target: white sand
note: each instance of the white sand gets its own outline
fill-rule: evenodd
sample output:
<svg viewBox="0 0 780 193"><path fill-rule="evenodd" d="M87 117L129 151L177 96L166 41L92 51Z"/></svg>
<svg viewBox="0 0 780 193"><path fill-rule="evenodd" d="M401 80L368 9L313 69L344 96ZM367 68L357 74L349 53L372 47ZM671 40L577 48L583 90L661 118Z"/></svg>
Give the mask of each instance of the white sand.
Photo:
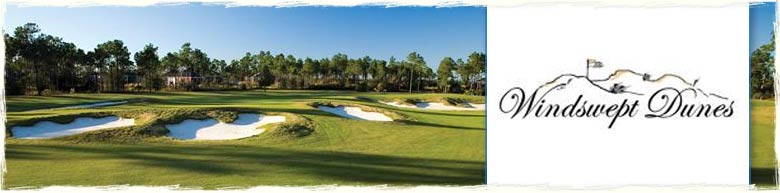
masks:
<svg viewBox="0 0 780 193"><path fill-rule="evenodd" d="M243 113L238 115L238 119L231 123L224 123L214 119L197 120L193 119L187 119L180 123L166 125L166 128L170 131L169 136L180 139L191 140L222 140L237 139L249 137L262 133L265 129L257 129L265 124L284 122L285 120L285 116L266 116L258 114L253 114Z"/></svg>
<svg viewBox="0 0 780 193"><path fill-rule="evenodd" d="M122 118L115 116L110 116L101 118L83 117L76 118L73 122L65 124L61 124L49 121L41 121L32 126L17 126L12 128L12 133L15 138L26 139L43 139L71 135L91 131L105 129L128 126L131 126L135 124L135 120Z"/></svg>
<svg viewBox="0 0 780 193"><path fill-rule="evenodd" d="M346 107L342 106L334 107L320 106L317 108L323 111L341 116L346 118L362 120L377 121L393 121L393 119L389 117L384 114L375 112L367 112L357 107Z"/></svg>
<svg viewBox="0 0 780 193"><path fill-rule="evenodd" d="M407 108L427 109L434 110L482 110L486 109L484 104L480 104L466 103L468 107L462 107L452 106L446 105L442 103L420 102L415 105L411 105L403 104L396 102L390 102L380 101L381 103L393 106Z"/></svg>

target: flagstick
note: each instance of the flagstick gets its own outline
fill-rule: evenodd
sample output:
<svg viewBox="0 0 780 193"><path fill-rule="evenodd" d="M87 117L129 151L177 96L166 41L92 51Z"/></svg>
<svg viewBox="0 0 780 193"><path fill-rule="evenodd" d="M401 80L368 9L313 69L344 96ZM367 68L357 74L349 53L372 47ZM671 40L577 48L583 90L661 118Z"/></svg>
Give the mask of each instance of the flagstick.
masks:
<svg viewBox="0 0 780 193"><path fill-rule="evenodd" d="M590 62L589 64L589 59L586 59L586 79L590 80L589 79L589 68Z"/></svg>

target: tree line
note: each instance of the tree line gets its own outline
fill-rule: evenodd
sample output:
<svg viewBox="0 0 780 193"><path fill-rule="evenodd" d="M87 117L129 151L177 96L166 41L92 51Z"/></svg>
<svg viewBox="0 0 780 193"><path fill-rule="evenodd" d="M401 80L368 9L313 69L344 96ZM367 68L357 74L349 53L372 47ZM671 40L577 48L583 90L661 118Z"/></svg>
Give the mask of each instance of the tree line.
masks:
<svg viewBox="0 0 780 193"><path fill-rule="evenodd" d="M44 95L50 93L96 92L151 92L163 90L185 90L189 91L237 89L330 89L385 92L439 92L484 95L486 58L485 53L473 52L464 59L445 57L439 63L438 69L434 72L419 53L413 52L400 59L392 57L387 60L375 59L368 56L354 58L338 53L329 58L297 58L291 54L273 54L269 51L261 51L255 54L247 52L241 59L228 61L211 58L204 52L185 42L179 50L162 55L158 54L158 47L151 44L132 54L121 40L112 40L99 44L92 50L86 51L58 37L42 33L37 24L29 23L15 28L12 34L4 33L6 48L6 95Z"/></svg>
<svg viewBox="0 0 780 193"><path fill-rule="evenodd" d="M750 57L751 73L751 94L753 98L760 99L774 98L774 80L773 76L775 69L774 62L775 46L774 39L775 35L773 31L771 37L772 37L768 43L761 46L752 52Z"/></svg>

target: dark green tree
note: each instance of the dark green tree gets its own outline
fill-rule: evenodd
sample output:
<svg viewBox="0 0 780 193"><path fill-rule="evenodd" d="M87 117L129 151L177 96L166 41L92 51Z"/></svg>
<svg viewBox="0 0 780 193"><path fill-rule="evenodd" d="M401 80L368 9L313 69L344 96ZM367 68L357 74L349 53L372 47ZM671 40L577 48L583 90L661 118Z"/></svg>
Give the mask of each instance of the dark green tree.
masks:
<svg viewBox="0 0 780 193"><path fill-rule="evenodd" d="M448 93L450 89L452 81L454 66L456 65L454 60L453 59L449 57L444 57L446 58L442 59L439 65L437 72L438 77L437 82L438 87L445 93Z"/></svg>
<svg viewBox="0 0 780 193"><path fill-rule="evenodd" d="M157 54L158 47L156 47L152 44L147 44L142 50L134 54L134 59L137 66L137 71L138 75L142 77L142 84L150 93L154 90L159 89L161 80L160 75L161 70L162 66L158 55Z"/></svg>
<svg viewBox="0 0 780 193"><path fill-rule="evenodd" d="M104 73L105 77L100 80L107 83L109 92L119 92L124 91L124 85L127 81L126 74L134 69L133 63L130 59L130 54L127 48L121 40L112 40L98 45L95 49L95 61L101 66L106 68Z"/></svg>
<svg viewBox="0 0 780 193"><path fill-rule="evenodd" d="M775 68L774 67L774 38L775 34L772 32L772 38L768 43L761 46L752 52L750 57L751 73L751 89L753 97L759 99L774 98L774 80L773 76Z"/></svg>

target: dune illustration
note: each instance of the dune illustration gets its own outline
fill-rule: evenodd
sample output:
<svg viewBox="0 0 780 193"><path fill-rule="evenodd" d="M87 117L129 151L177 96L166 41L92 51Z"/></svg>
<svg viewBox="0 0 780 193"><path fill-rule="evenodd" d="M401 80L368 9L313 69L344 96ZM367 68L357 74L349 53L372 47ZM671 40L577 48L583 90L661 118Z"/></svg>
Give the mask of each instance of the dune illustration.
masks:
<svg viewBox="0 0 780 193"><path fill-rule="evenodd" d="M563 90L570 86L579 85L590 85L602 91L612 94L624 94L641 96L651 94L663 88L674 88L678 90L683 90L688 89L693 90L696 95L701 95L707 97L714 97L726 100L727 98L717 94L706 92L700 88L696 87L697 80L689 81L679 75L667 73L656 77L646 73L641 73L627 69L619 69L603 79L592 79L583 75L567 74L563 74L542 85L537 89L548 93L557 90Z"/></svg>

